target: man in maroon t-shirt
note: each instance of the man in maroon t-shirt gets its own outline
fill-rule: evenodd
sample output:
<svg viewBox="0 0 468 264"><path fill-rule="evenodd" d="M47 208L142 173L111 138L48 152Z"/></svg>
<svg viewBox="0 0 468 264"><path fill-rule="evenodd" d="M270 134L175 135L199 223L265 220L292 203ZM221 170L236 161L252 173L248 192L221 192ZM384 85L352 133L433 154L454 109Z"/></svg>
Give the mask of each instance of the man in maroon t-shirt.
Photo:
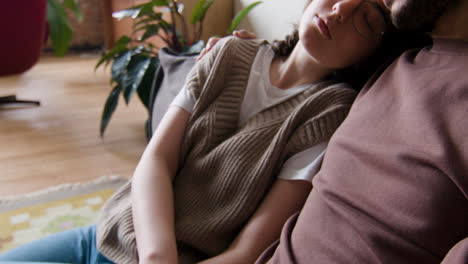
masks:
<svg viewBox="0 0 468 264"><path fill-rule="evenodd" d="M405 52L381 74L377 80L363 89L356 100L347 118L331 139L320 171L313 180L314 187L300 213L288 220L283 229L280 241L268 249L260 258L257 263L425 263L468 263L468 74L468 0L382 0L391 12L393 23L400 28L431 31L433 42L431 46Z"/></svg>

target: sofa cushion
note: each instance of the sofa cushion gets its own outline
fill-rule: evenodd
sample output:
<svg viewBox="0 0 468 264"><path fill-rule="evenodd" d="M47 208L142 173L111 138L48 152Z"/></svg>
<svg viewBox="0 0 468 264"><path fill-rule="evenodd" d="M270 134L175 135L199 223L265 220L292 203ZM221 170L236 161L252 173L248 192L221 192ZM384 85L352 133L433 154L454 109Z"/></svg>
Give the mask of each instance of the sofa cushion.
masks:
<svg viewBox="0 0 468 264"><path fill-rule="evenodd" d="M195 63L198 53L194 53L185 55L179 55L166 48L162 48L159 52L159 56L160 64L155 73L155 79L153 83L150 100L150 136L153 134L158 125L169 106L184 85L186 77Z"/></svg>

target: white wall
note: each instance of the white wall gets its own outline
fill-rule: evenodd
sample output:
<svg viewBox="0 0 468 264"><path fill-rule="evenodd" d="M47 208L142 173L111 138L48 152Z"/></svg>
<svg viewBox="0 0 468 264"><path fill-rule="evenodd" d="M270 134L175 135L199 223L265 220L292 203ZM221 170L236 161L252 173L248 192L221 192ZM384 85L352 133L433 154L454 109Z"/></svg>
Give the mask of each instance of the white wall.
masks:
<svg viewBox="0 0 468 264"><path fill-rule="evenodd" d="M258 38L266 39L268 40L281 39L293 30L293 25L298 23L304 7L306 0L263 0L263 3L254 8L239 26L239 28L247 29L257 34ZM257 0L234 0L234 8L236 13L241 9L256 1Z"/></svg>

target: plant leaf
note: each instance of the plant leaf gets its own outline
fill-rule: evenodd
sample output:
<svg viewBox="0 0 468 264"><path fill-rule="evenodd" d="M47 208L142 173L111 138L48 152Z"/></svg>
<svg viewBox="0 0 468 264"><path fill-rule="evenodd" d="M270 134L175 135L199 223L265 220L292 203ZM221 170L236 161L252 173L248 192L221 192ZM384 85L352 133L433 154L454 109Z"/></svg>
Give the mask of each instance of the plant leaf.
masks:
<svg viewBox="0 0 468 264"><path fill-rule="evenodd" d="M153 5L158 6L169 6L169 2L166 0L152 0Z"/></svg>
<svg viewBox="0 0 468 264"><path fill-rule="evenodd" d="M159 25L159 26L169 32L172 32L172 28L170 23L164 20L162 20L158 23Z"/></svg>
<svg viewBox="0 0 468 264"><path fill-rule="evenodd" d="M47 20L49 24L50 32L50 36L52 43L53 50L56 56L63 56L67 51L69 47L72 37L72 30L65 12L64 7L54 0L48 0L47 5Z"/></svg>
<svg viewBox="0 0 468 264"><path fill-rule="evenodd" d="M117 84L110 93L106 101L102 114L100 128L100 134L101 138L103 137L105 130L106 129L115 110L118 104L119 96L121 92L121 86Z"/></svg>
<svg viewBox="0 0 468 264"><path fill-rule="evenodd" d="M150 17L155 13L153 7L154 9L152 2L150 2L141 7L140 11L137 15L136 17L131 17L134 19L138 18L142 18L146 16L150 16Z"/></svg>
<svg viewBox="0 0 468 264"><path fill-rule="evenodd" d="M155 30L155 28L161 29L160 28L159 24L155 23L157 24L146 24L139 27L135 28L133 32L135 33L141 31L151 31Z"/></svg>
<svg viewBox="0 0 468 264"><path fill-rule="evenodd" d="M110 52L105 52L107 53L103 53L100 59L96 65L95 66L95 72L99 67L101 65L105 62L106 64L107 65L112 58L113 58L115 54L114 54Z"/></svg>
<svg viewBox="0 0 468 264"><path fill-rule="evenodd" d="M137 92L139 97L141 101L148 111L149 111L150 105L150 96L154 78L156 69L158 67L159 63L159 58L157 57L151 57L151 62L146 71L145 75L142 80L140 84L137 88Z"/></svg>
<svg viewBox="0 0 468 264"><path fill-rule="evenodd" d="M127 43L130 43L132 39L128 36L125 35L120 38L119 39L116 44L116 47L121 46L125 46L129 44Z"/></svg>
<svg viewBox="0 0 468 264"><path fill-rule="evenodd" d="M145 3L137 5L121 10L112 13L113 17L119 20L129 17L133 19L141 18L146 16L151 17L158 20L158 16L162 18L162 16L161 12L158 12L154 11L154 6L168 5L168 4L165 0L161 0L164 2L158 1L152 1Z"/></svg>
<svg viewBox="0 0 468 264"><path fill-rule="evenodd" d="M117 11L112 13L112 17L113 17L119 20L129 17L130 17L134 19L140 16L140 13L143 12L152 11L153 7L153 3L152 2L148 2L148 3L141 4L133 6L129 8Z"/></svg>
<svg viewBox="0 0 468 264"><path fill-rule="evenodd" d="M76 0L63 0L63 6L71 11L79 22L81 22L83 21L83 17L82 10L79 4Z"/></svg>
<svg viewBox="0 0 468 264"><path fill-rule="evenodd" d="M105 66L107 66L114 58L119 56L121 54L129 50L129 49L125 47L126 48L120 49L115 49L115 48L112 50L103 54L98 62L95 67L95 70L103 63L105 62Z"/></svg>
<svg viewBox="0 0 468 264"><path fill-rule="evenodd" d="M212 4L213 4L214 0L200 0L194 7L192 13L190 21L191 24L194 24L198 22L202 22L208 10Z"/></svg>
<svg viewBox="0 0 468 264"><path fill-rule="evenodd" d="M134 29L135 28L142 24L148 24L153 22L158 21L162 19L162 13L155 13L151 15L150 15L146 18L142 18L138 21L133 24Z"/></svg>
<svg viewBox="0 0 468 264"><path fill-rule="evenodd" d="M112 80L120 84L122 80L127 71L127 67L129 64L134 53L134 51L130 49L117 56L114 60L112 64L112 68L111 70L112 76Z"/></svg>
<svg viewBox="0 0 468 264"><path fill-rule="evenodd" d="M131 61L127 68L127 72L122 80L124 88L123 92L126 103L128 104L132 96L142 82L143 79L148 70L149 66L151 62L151 57L145 56L138 54L133 56ZM154 75L154 70L153 73Z"/></svg>
<svg viewBox="0 0 468 264"><path fill-rule="evenodd" d="M132 40L127 36L122 36L111 50L103 54L98 62L95 67L95 71L102 63L106 62L106 66L114 57L121 55L120 54L129 50L127 47L128 43Z"/></svg>
<svg viewBox="0 0 468 264"><path fill-rule="evenodd" d="M156 25L149 25L146 29L145 33L141 36L140 41L144 41L151 37L158 35L159 35L160 27Z"/></svg>
<svg viewBox="0 0 468 264"><path fill-rule="evenodd" d="M255 7L260 4L264 2L262 1L258 1L251 4L239 11L232 21L232 22L227 32L228 35L232 34L232 33L237 27L245 16Z"/></svg>
<svg viewBox="0 0 468 264"><path fill-rule="evenodd" d="M117 11L112 13L112 17L117 19L120 20L121 20L128 17L135 17L139 14L140 10L140 8L138 8L132 7L134 8L130 8Z"/></svg>

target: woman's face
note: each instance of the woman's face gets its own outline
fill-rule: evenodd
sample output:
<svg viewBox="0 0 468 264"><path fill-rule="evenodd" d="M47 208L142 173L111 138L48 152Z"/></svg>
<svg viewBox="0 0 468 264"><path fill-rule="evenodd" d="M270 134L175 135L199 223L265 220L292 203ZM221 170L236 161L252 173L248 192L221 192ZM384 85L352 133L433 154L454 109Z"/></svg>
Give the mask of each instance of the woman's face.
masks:
<svg viewBox="0 0 468 264"><path fill-rule="evenodd" d="M386 28L387 12L382 0L371 0L367 1L359 0L313 0L307 7L302 16L299 27L299 36L300 42L304 48L313 58L317 62L323 66L332 69L339 69L344 68L359 62L371 54L378 46L382 39L382 35Z"/></svg>

